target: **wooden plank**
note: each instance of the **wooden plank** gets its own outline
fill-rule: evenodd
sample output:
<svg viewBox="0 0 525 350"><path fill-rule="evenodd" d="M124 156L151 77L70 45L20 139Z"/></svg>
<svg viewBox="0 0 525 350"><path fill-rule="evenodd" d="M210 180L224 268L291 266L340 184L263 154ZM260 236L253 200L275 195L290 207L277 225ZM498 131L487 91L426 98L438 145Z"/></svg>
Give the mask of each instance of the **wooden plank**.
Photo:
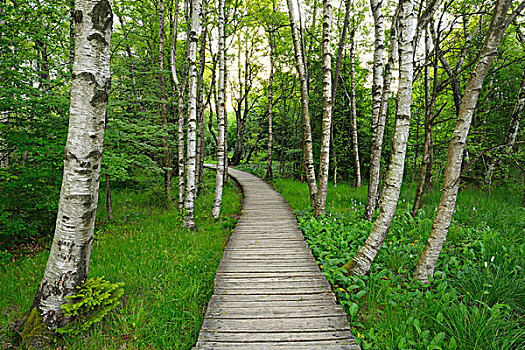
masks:
<svg viewBox="0 0 525 350"><path fill-rule="evenodd" d="M326 287L312 286L307 287L297 287L292 289L288 288L266 288L262 289L260 288L255 291L241 288L215 288L214 291L215 294L224 295L253 295L254 293L261 294L272 295L270 294L279 295L293 294L297 295L314 294L325 293L329 291Z"/></svg>
<svg viewBox="0 0 525 350"><path fill-rule="evenodd" d="M213 295L210 302L218 301L227 302L247 302L251 301L256 302L265 302L272 303L270 302L291 301L302 301L325 300L331 303L335 302L335 296L330 292L326 291L321 293L313 294L308 294L302 295L298 294L280 295L259 294L239 295Z"/></svg>
<svg viewBox="0 0 525 350"><path fill-rule="evenodd" d="M349 329L339 330L332 330L316 332L316 331L281 332L259 332L255 333L251 332L215 332L204 329L201 335L202 341L209 341L213 342L217 341L226 342L243 342L247 343L254 342L283 342L306 341L314 341L347 340L351 339L351 335Z"/></svg>
<svg viewBox="0 0 525 350"><path fill-rule="evenodd" d="M311 350L360 350L360 347L356 345L355 340L351 339L340 340L318 341L284 342L256 342L250 343L228 342L207 342L203 344L199 342L197 345L197 349L217 350L234 349L259 350L277 349L284 350L302 350L306 349Z"/></svg>
<svg viewBox="0 0 525 350"><path fill-rule="evenodd" d="M272 332L285 330L288 332L311 331L349 330L349 326L345 319L338 317L324 317L320 318L307 318L303 319L291 318L277 318L270 321L263 319L205 319L202 328L207 330L221 332L245 332L249 333L264 332Z"/></svg>
<svg viewBox="0 0 525 350"><path fill-rule="evenodd" d="M303 307L299 305L289 306L279 306L275 307L270 305L266 306L239 307L237 308L224 308L214 307L207 310L206 317L209 318L215 318L228 319L237 318L241 319L288 318L308 318L336 316L347 318L339 305L334 304L332 305L327 305Z"/></svg>

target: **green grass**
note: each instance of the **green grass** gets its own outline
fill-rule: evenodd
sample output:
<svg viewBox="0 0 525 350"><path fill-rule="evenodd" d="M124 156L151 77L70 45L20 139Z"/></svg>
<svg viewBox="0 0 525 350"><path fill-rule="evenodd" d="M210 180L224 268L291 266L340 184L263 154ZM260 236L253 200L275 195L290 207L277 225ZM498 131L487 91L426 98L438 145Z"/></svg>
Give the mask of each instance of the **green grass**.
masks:
<svg viewBox="0 0 525 350"><path fill-rule="evenodd" d="M433 281L430 285L422 285L410 277L430 231L434 212L440 193L438 189L427 195L423 209L415 219L410 214L415 184L404 184L396 214L388 236L368 275L359 278L346 276L341 266L353 257L370 233L373 223L362 219L367 196L366 185L358 189L341 183L336 190L330 185L327 197L327 216L314 219L309 203L307 184L289 179L275 178L272 184L286 199L295 212L306 240L339 301L347 313L354 336L363 349L525 349L525 245L524 241L525 209L520 207L522 191L511 186L492 190L490 194L471 188L465 188L459 193L456 210L446 243L441 254Z"/></svg>
<svg viewBox="0 0 525 350"><path fill-rule="evenodd" d="M152 349L191 349L196 342L207 304L212 294L214 277L227 240L236 223L234 215L241 211L240 194L230 184L224 190L222 218L215 220L210 215L213 199L214 172L206 171L206 186L196 202L196 221L199 231L182 230L180 218L176 210L166 210L161 188L154 188L148 191L118 190L113 191L115 219L106 226L98 225L90 266L90 277L104 276L112 282L125 281L125 293L120 307L114 311L102 322L98 324L87 334L76 337L66 337L62 340L66 349L116 349L129 348ZM0 344L6 343L8 324L28 311L44 269L48 253L44 252L35 256L6 264L0 267ZM99 222L104 222L104 203L100 203Z"/></svg>

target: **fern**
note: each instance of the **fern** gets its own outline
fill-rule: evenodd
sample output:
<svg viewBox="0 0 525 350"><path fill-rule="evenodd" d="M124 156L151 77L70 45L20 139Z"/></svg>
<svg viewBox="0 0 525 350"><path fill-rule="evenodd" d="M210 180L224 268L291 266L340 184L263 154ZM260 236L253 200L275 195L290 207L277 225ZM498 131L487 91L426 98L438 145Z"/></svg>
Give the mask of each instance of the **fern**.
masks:
<svg viewBox="0 0 525 350"><path fill-rule="evenodd" d="M65 316L74 320L65 326L57 329L57 333L76 335L89 329L95 323L99 322L113 309L119 305L119 301L124 293L123 282L116 283L112 283L104 279L104 277L90 278L78 287L78 292L68 297L68 303L61 306Z"/></svg>

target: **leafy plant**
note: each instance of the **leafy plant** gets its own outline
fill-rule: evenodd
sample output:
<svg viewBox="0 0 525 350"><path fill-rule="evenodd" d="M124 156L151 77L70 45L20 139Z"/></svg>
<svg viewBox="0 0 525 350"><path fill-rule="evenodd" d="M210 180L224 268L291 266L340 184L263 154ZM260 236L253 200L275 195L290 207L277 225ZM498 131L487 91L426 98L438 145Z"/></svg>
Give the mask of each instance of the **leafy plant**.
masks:
<svg viewBox="0 0 525 350"><path fill-rule="evenodd" d="M75 320L64 327L57 329L57 333L76 335L89 329L95 323L99 322L113 309L119 305L119 299L124 295L123 282L112 283L101 277L89 279L78 288L78 292L66 298L70 301L63 305L62 309L65 315Z"/></svg>

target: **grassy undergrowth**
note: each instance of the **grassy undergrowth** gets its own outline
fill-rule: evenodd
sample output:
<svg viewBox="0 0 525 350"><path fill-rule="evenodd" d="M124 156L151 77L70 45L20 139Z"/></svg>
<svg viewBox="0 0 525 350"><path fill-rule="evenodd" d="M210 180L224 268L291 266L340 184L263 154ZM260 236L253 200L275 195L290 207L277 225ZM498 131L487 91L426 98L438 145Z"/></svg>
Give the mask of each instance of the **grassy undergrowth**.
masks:
<svg viewBox="0 0 525 350"><path fill-rule="evenodd" d="M162 186L145 191L115 190L113 194L115 218L110 224L97 226L96 238L90 264L90 277L104 276L112 282L123 281L125 292L120 308L110 313L104 321L94 326L89 333L74 337L67 336L60 340L60 345L68 349L191 349L196 341L208 301L212 294L214 277L227 240L236 223L235 215L241 211L240 193L229 184L224 191L222 219L215 220L210 216L213 200L214 172L206 171L206 187L196 201L196 223L199 228L197 232L182 229L180 218L176 210L166 210ZM0 344L7 346L9 325L28 311L44 269L48 253L44 252L32 257L8 263L0 267ZM100 203L99 222L104 220L104 203Z"/></svg>
<svg viewBox="0 0 525 350"><path fill-rule="evenodd" d="M388 236L368 275L359 278L346 276L341 266L352 258L366 239L373 224L362 219L367 195L365 187L357 189L344 184L335 189L331 186L327 194L327 216L315 219L309 206L307 184L289 179L275 179L273 185L286 199L297 215L299 224L310 247L322 270L347 314L354 336L363 349L499 349L525 349L525 246L524 242L525 210L520 207L521 192L504 188L493 190L489 196L483 192L471 189L462 190L459 194L456 212L432 282L428 287L410 278L430 231L434 212L439 196L437 190L427 196L425 205L417 218L412 218L409 212L414 189L413 185L404 186L395 218ZM252 172L260 175L261 167L257 165Z"/></svg>

